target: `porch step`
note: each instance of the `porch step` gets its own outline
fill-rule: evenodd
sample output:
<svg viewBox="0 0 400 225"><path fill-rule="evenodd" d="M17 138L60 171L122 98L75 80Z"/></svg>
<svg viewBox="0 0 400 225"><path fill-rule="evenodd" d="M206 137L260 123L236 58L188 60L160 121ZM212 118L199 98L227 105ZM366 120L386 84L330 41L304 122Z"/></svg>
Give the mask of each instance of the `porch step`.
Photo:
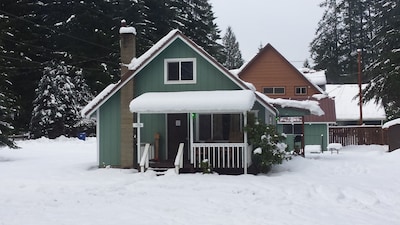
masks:
<svg viewBox="0 0 400 225"><path fill-rule="evenodd" d="M155 172L157 176L165 175L166 171L170 169L175 169L174 162L170 160L164 160L162 161L150 161L150 166L148 169L153 171ZM182 168L180 169L180 173L193 173L197 172L193 166L189 161L184 161L184 168Z"/></svg>
<svg viewBox="0 0 400 225"><path fill-rule="evenodd" d="M168 169L172 169L170 168L154 168L151 167L147 169L153 171L154 171L156 175L157 176L161 176L165 175Z"/></svg>
<svg viewBox="0 0 400 225"><path fill-rule="evenodd" d="M150 161L150 167L148 169L153 171L155 172L157 176L161 176L166 174L167 170L174 168L174 165L172 161L170 160L166 160L162 161Z"/></svg>

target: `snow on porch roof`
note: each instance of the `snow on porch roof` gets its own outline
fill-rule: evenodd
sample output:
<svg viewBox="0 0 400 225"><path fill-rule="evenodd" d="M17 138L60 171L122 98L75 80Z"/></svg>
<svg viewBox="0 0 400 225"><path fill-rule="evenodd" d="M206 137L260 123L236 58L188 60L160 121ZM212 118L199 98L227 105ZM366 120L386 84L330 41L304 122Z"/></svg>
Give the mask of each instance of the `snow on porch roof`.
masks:
<svg viewBox="0 0 400 225"><path fill-rule="evenodd" d="M132 100L129 106L131 112L144 113L186 113L190 112L197 113L226 113L243 112L251 110L256 99L254 92L250 90L230 90L225 91L195 91L173 92L153 92L145 93Z"/></svg>

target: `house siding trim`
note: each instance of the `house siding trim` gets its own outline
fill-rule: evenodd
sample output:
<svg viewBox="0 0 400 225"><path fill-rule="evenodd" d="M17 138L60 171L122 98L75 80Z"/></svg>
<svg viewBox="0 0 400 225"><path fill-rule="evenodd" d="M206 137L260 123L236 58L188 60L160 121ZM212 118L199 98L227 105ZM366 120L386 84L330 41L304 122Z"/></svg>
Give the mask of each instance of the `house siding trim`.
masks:
<svg viewBox="0 0 400 225"><path fill-rule="evenodd" d="M160 47L150 54L146 54L146 53L139 57L140 65L136 66L134 70L129 70L123 75L121 80L116 83L116 84L110 92L96 103L95 103L93 107L85 112L84 116L88 117L100 107L105 102L113 95L118 91L128 82L134 77L156 57L162 52L173 42L178 39L182 40L186 44L221 72L242 89L246 90L250 89L242 80L234 75L228 70L225 68L203 49L191 40L185 36L178 30L174 30L175 33L162 43L158 42L155 46ZM270 105L265 102L264 105Z"/></svg>

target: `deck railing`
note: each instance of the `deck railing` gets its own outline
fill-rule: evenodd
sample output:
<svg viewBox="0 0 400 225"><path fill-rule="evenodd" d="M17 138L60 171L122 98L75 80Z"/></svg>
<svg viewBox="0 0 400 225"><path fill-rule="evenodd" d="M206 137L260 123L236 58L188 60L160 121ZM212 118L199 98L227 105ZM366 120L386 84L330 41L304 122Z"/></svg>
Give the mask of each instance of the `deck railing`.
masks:
<svg viewBox="0 0 400 225"><path fill-rule="evenodd" d="M141 146L140 153L140 162L139 160L140 170L141 172L145 172L146 169L149 168L149 160L154 158L154 148L148 143L147 143L143 145L145 146Z"/></svg>
<svg viewBox="0 0 400 225"><path fill-rule="evenodd" d="M178 148L177 155L174 162L175 170L176 174L179 174L179 171L182 167L183 169L183 157L184 143L180 143Z"/></svg>
<svg viewBox="0 0 400 225"><path fill-rule="evenodd" d="M192 143L192 161L195 168L198 168L203 160L208 160L210 164L213 168L243 168L249 166L249 161L245 166L245 155L243 155L248 153L244 152L246 148L244 143Z"/></svg>

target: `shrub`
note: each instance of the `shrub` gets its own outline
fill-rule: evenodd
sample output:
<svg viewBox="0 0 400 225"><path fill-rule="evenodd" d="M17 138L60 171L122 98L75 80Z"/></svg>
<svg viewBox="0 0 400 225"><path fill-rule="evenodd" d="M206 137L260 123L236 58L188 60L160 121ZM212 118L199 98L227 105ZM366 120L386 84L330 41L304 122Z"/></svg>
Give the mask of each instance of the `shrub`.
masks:
<svg viewBox="0 0 400 225"><path fill-rule="evenodd" d="M208 159L204 159L200 164L200 168L202 169L202 173L204 174L208 174L212 173L212 168L210 164Z"/></svg>
<svg viewBox="0 0 400 225"><path fill-rule="evenodd" d="M252 144L254 150L252 160L254 169L256 173L268 173L272 166L276 164L281 164L285 160L291 159L287 156L286 151L287 145L282 142L285 138L283 134L278 134L275 127L276 126L256 123L247 127L249 143Z"/></svg>

